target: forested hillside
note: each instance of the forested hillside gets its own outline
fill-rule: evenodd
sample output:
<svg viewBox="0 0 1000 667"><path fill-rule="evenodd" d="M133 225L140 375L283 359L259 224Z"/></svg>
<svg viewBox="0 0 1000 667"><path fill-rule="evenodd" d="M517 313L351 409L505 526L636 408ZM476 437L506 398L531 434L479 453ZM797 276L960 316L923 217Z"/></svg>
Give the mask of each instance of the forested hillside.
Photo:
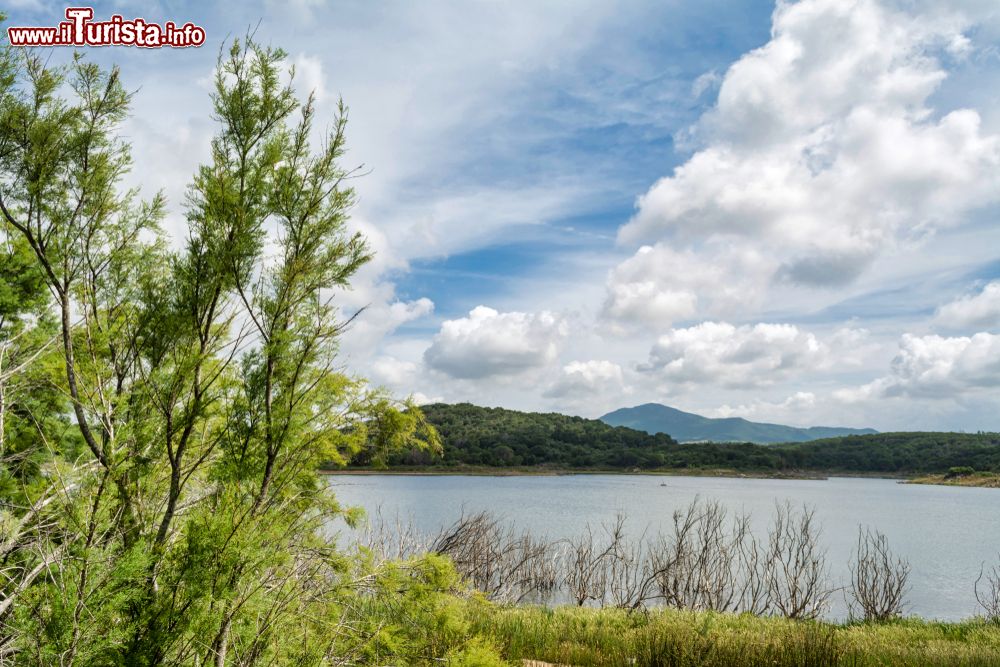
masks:
<svg viewBox="0 0 1000 667"><path fill-rule="evenodd" d="M968 466L980 471L1000 472L1000 433L982 433L972 434L948 432L896 432L825 439L804 443L776 445L771 448L778 451L787 466L813 469L879 472L946 472L949 468Z"/></svg>
<svg viewBox="0 0 1000 667"><path fill-rule="evenodd" d="M394 466L414 465L452 467L465 465L499 467L539 466L586 469L724 469L752 472L846 472L894 474L946 472L950 467L969 466L979 471L1000 471L1000 433L975 434L923 432L869 434L772 445L741 443L679 443L664 434L652 435L625 427L612 427L602 422L558 414L528 413L463 404L436 404L423 407L427 421L436 427L443 443L443 456L416 449L395 455L389 462Z"/></svg>
<svg viewBox="0 0 1000 667"><path fill-rule="evenodd" d="M389 463L393 465L456 465L461 464L505 467L520 466L547 466L565 468L653 468L669 464L669 451L678 444L666 434L653 435L627 428L610 426L600 421L557 414L528 413L496 408L485 408L467 404L436 404L422 407L426 420L437 428L444 447L443 457L434 457L430 452L417 449L393 456Z"/></svg>

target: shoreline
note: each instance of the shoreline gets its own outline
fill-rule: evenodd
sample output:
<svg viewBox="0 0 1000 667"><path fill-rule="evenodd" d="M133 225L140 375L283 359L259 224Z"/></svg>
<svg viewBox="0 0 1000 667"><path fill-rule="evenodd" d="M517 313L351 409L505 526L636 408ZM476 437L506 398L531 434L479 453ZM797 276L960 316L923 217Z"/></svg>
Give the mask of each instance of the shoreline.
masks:
<svg viewBox="0 0 1000 667"><path fill-rule="evenodd" d="M911 484L946 486L972 488L985 488L1000 489L1000 474L990 473L977 473L950 477L944 474L924 475L908 479L902 483Z"/></svg>
<svg viewBox="0 0 1000 667"><path fill-rule="evenodd" d="M756 471L742 471L730 469L686 469L648 470L545 468L497 468L476 466L456 468L416 467L401 467L381 469L365 468L322 469L319 473L325 476L362 476L381 475L404 476L472 476L495 477L595 475L685 477L703 477L824 481L830 478L864 478L897 480L901 483L910 483L911 476L863 472L839 471L786 471L778 472Z"/></svg>

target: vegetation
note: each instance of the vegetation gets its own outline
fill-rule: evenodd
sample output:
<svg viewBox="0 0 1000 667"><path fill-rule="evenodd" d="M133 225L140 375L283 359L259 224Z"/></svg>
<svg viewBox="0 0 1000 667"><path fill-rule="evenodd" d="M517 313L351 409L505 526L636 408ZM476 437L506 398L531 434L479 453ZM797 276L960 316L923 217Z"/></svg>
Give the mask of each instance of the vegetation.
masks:
<svg viewBox="0 0 1000 667"><path fill-rule="evenodd" d="M130 146L116 134L132 99L115 70L104 70L80 57L61 67L25 51L0 48L0 663L6 665L123 666L448 664L484 667L531 656L585 664L748 664L768 657L772 664L838 664L846 655L897 665L929 650L941 660L977 660L996 647L996 629L984 624L831 626L814 623L831 594L811 512L779 507L766 541L749 534L745 517L729 520L717 504L696 505L675 517L675 533L651 545L628 540L619 521L602 542L592 534L553 560L557 547L482 517L466 519L428 544L395 530L387 544L337 544L328 528L335 517L356 525L358 513L340 506L317 471L323 465L432 461L441 447L434 422L447 434L442 462L463 459L489 465L663 466L727 450L762 468L786 450L685 448L669 438L562 416L433 407L425 413L337 370L337 341L346 321L332 300L370 256L365 240L347 229L353 171L342 168L347 110L342 104L329 132L316 141L313 100L298 100L284 72L285 53L247 40L220 54L212 97L217 128L209 163L196 170L187 196L185 243L174 249L160 228L167 204L159 195L145 201L121 186L131 166ZM906 573L873 534L857 561L856 598L870 618L895 619ZM551 594L567 586L578 604L609 604L617 610L512 608L495 603ZM994 568L977 581L975 595L994 620L1000 582ZM741 617L678 610L746 611ZM652 611L654 601L678 608ZM772 613L797 621L757 618Z"/></svg>
<svg viewBox="0 0 1000 667"><path fill-rule="evenodd" d="M1000 626L979 620L950 624L908 619L879 624L867 623L836 624L718 613L659 609L636 615L616 609L517 607L489 607L478 610L471 628L495 645L508 660L534 659L562 665L595 666L635 665L639 667L684 666L698 667L815 666L875 667L896 666L995 666L1000 650Z"/></svg>
<svg viewBox="0 0 1000 667"><path fill-rule="evenodd" d="M728 517L718 504L696 502L675 515L673 531L649 539L628 537L619 521L563 542L547 542L483 514L464 517L435 536L416 537L403 525L367 534L367 544L375 553L431 552L450 556L462 577L489 599L467 598L457 604L477 646L491 646L510 663L580 665L993 665L1000 654L1000 577L996 566L982 574L971 588L984 611L983 618L961 623L934 623L901 617L910 567L890 553L884 535L861 528L845 593L864 619L838 624L818 621L799 611L824 605L830 590L810 514L779 507L768 538L759 543L745 530L747 517ZM532 594L536 599L569 598L570 605L544 607L523 605Z"/></svg>
<svg viewBox="0 0 1000 667"><path fill-rule="evenodd" d="M49 66L47 54L0 47L0 641L0 663L14 665L217 665L371 663L463 656L462 640L449 629L456 579L448 561L427 555L392 563L335 545L323 528L336 516L354 517L339 506L316 471L321 462L344 462L360 452L373 459L398 446L435 448L436 436L413 406L398 403L336 369L337 337L344 326L331 299L370 256L363 238L346 230L351 172L339 166L345 145L346 110L342 105L330 131L313 146L313 100L299 101L283 73L284 52L237 41L219 59L212 98L218 130L211 144L211 160L194 175L186 205L187 233L182 248L171 248L159 227L167 205L159 195L145 201L120 186L131 165L129 146L116 133L132 98L114 69L106 71L78 56L65 66Z"/></svg>
<svg viewBox="0 0 1000 667"><path fill-rule="evenodd" d="M860 611L860 616L867 621L887 621L901 616L904 609L904 598L907 592L909 576L911 568L908 562L893 555L890 551L886 537L877 531L859 528L857 549L850 565L851 573L851 582L849 588L852 615Z"/></svg>
<svg viewBox="0 0 1000 667"><path fill-rule="evenodd" d="M442 457L422 449L402 450L389 460L394 467L418 466L454 469L463 466L481 466L502 468L535 467L588 470L667 470L680 471L721 470L768 474L825 473L833 472L896 475L943 473L952 468L1000 472L1000 433L880 433L771 445L744 443L678 443L664 434L651 435L625 427L613 427L598 421L556 414L529 413L463 404L435 404L422 408L428 422L436 427L443 445Z"/></svg>
<svg viewBox="0 0 1000 667"><path fill-rule="evenodd" d="M759 536L750 530L751 517L746 514L730 515L718 502L697 500L672 515L672 529L653 535L630 533L623 515L596 530L591 527L572 539L552 541L504 524L486 512L463 517L434 537L414 536L411 531L376 523L364 538L371 551L404 557L427 552L450 558L462 579L492 601L504 603L539 602L571 602L579 606L614 607L633 611L663 606L681 609L745 613L759 616L776 615L794 619L815 619L824 614L835 591L844 590L853 615L869 621L886 621L902 616L908 590L909 564L893 556L883 535L860 527L857 547L851 562L851 580L838 587L831 581L820 529L808 507L798 511L788 504L777 505L766 535ZM980 602L997 591L990 573L981 590L969 583Z"/></svg>
<svg viewBox="0 0 1000 667"><path fill-rule="evenodd" d="M968 475L953 476L937 474L922 475L908 479L906 483L921 484L990 488L1000 488L1000 474L988 472L978 472Z"/></svg>
<svg viewBox="0 0 1000 667"><path fill-rule="evenodd" d="M788 445L776 445L775 449L783 457L785 465L817 470L852 471L899 474L929 472L942 473L953 467L967 466L982 471L1000 472L1000 433L981 433L903 432L841 437Z"/></svg>
<svg viewBox="0 0 1000 667"><path fill-rule="evenodd" d="M549 466L559 468L647 468L663 466L667 460L667 453L677 442L664 434L652 435L626 428L612 427L600 421L555 414L528 413L498 408L484 408L468 404L449 405L436 404L422 407L426 420L436 428L443 446L443 456L438 457L425 450L402 451L390 458L391 465L481 465L503 467L530 466Z"/></svg>

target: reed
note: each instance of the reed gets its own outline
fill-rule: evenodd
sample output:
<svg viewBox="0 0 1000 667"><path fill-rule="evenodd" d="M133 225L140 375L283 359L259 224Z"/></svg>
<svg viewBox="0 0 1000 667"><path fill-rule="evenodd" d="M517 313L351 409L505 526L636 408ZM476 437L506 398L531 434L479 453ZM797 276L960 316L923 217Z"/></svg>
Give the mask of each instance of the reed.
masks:
<svg viewBox="0 0 1000 667"><path fill-rule="evenodd" d="M740 614L664 609L632 612L611 608L477 606L470 630L497 648L507 661L537 660L565 665L593 666L632 665L639 667L683 666L730 667L767 665L778 666L949 666L953 665L992 666L1000 664L1000 626L979 619L958 623L940 623L911 619L900 619L879 623L854 623L842 624Z"/></svg>

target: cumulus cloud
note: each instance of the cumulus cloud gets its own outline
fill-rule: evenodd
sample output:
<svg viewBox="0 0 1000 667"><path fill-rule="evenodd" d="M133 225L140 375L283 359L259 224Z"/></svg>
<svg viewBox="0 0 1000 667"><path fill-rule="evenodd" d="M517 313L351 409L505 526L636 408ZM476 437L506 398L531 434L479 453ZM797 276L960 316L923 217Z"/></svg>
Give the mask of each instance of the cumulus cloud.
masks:
<svg viewBox="0 0 1000 667"><path fill-rule="evenodd" d="M536 313L512 312L503 313L482 305L472 310L467 317L445 321L424 354L424 361L431 368L442 372L454 378L473 379L515 374L552 363L557 358L560 341L568 334L568 326L562 317L548 311Z"/></svg>
<svg viewBox="0 0 1000 667"><path fill-rule="evenodd" d="M941 307L937 312L935 318L935 323L941 326L949 328L990 328L1000 325L1000 281L995 281L987 284L979 293L964 296Z"/></svg>
<svg viewBox="0 0 1000 667"><path fill-rule="evenodd" d="M700 149L638 199L636 215L619 231L620 242L670 244L673 253L693 253L708 263L718 261L721 246L757 252L766 271L762 282L812 287L840 285L854 280L888 249L961 223L968 211L1000 200L1000 137L982 130L979 112L971 109L935 110L928 102L946 75L939 56L969 43L962 33L970 27L974 14L930 10L906 15L873 0L804 0L795 3L779 2L773 17L772 40L733 63L723 78L716 103L691 132ZM629 316L637 310L626 307L630 300L652 302L659 313L690 313L717 298L723 303L733 288L732 275L720 273L680 291L654 263L642 261L644 250L616 271L609 283L610 316Z"/></svg>
<svg viewBox="0 0 1000 667"><path fill-rule="evenodd" d="M642 247L633 257L623 262L610 272L607 283L607 294L602 311L603 316L617 325L641 324L656 328L669 327L676 322L693 318L697 314L732 317L748 311L759 305L768 277L767 261L753 249L720 248L715 252L677 251L664 244Z"/></svg>
<svg viewBox="0 0 1000 667"><path fill-rule="evenodd" d="M967 393L1000 388L1000 335L981 332L969 337L944 337L936 335L919 336L904 334L900 340L898 352L890 365L890 374L858 387L839 390L833 395L844 403L855 403L875 398L912 397L935 399L952 399Z"/></svg>
<svg viewBox="0 0 1000 667"><path fill-rule="evenodd" d="M589 361L574 361L564 365L557 380L545 391L543 395L550 398L571 398L590 395L594 395L613 390L620 392L624 391L624 380L621 365L605 360L591 360Z"/></svg>
<svg viewBox="0 0 1000 667"><path fill-rule="evenodd" d="M749 388L769 385L786 378L795 372L821 367L828 359L828 348L813 335L789 324L761 324L737 326L722 322L705 322L689 328L674 329L661 336L651 349L648 362L639 366L638 370L649 373L655 373L658 378L677 385L708 384L737 388Z"/></svg>

